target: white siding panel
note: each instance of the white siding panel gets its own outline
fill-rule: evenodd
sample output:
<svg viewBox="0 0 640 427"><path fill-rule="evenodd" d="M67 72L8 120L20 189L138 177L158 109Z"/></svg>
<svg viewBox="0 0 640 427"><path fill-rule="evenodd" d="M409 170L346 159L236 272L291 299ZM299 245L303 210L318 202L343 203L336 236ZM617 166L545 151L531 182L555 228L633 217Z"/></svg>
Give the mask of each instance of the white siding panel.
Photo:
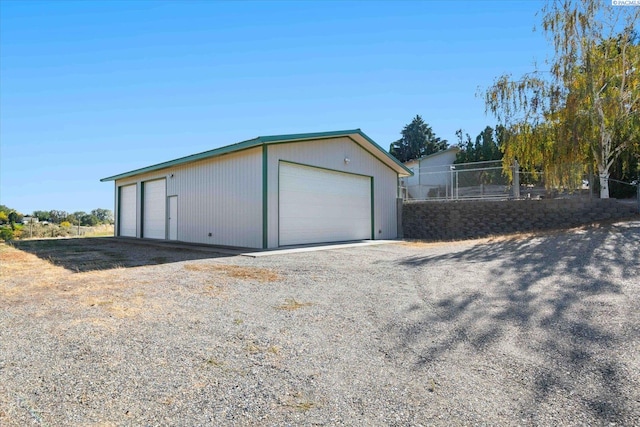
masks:
<svg viewBox="0 0 640 427"><path fill-rule="evenodd" d="M281 246L299 244L368 239L371 237L371 178L363 176L331 171L300 165L281 162L279 166L279 242Z"/></svg>
<svg viewBox="0 0 640 427"><path fill-rule="evenodd" d="M118 185L151 180L166 177L167 196L177 195L179 217L177 235L179 241L217 245L262 248L262 148L256 148L169 168L119 180Z"/></svg>
<svg viewBox="0 0 640 427"><path fill-rule="evenodd" d="M137 197L136 184L120 187L119 214L118 222L119 220L119 235L127 237L136 237L137 227L136 228Z"/></svg>
<svg viewBox="0 0 640 427"><path fill-rule="evenodd" d="M169 205L168 226L169 230L168 231L168 236L169 240L177 240L177 231L178 217L177 200L177 196L172 196L168 198Z"/></svg>
<svg viewBox="0 0 640 427"><path fill-rule="evenodd" d="M143 237L147 238L162 239L166 239L166 182L164 178L159 180L148 181L143 183L144 200L143 205Z"/></svg>
<svg viewBox="0 0 640 427"><path fill-rule="evenodd" d="M268 146L268 244L270 248L278 246L279 223L278 198L278 164L280 160L311 165L344 172L372 176L374 189L374 239L392 239L397 237L397 213L396 209L397 187L397 173L391 169L351 139L346 137L317 140L305 142L285 143Z"/></svg>

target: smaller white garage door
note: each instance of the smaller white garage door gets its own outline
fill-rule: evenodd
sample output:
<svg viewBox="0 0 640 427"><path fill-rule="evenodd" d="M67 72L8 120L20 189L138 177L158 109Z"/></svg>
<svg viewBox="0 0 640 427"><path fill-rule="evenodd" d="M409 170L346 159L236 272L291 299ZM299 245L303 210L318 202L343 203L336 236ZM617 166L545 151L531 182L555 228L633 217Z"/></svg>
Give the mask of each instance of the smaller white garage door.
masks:
<svg viewBox="0 0 640 427"><path fill-rule="evenodd" d="M136 184L120 187L119 214L119 236L136 237L136 203L137 195Z"/></svg>
<svg viewBox="0 0 640 427"><path fill-rule="evenodd" d="M287 245L370 239L372 219L371 214L371 177L357 175L284 162L280 162L279 169L279 244L283 246Z"/></svg>
<svg viewBox="0 0 640 427"><path fill-rule="evenodd" d="M160 180L149 181L143 183L144 196L143 207L143 238L166 239L166 183L164 178Z"/></svg>

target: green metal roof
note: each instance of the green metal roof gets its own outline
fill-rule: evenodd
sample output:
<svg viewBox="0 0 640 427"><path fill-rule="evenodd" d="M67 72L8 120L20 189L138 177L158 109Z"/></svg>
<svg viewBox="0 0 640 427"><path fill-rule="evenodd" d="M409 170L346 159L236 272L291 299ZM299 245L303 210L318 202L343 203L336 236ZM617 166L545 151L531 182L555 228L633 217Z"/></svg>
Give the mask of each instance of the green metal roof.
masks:
<svg viewBox="0 0 640 427"><path fill-rule="evenodd" d="M399 174L414 175L411 171L394 157L382 148L359 129L350 130L323 132L297 134L266 136L262 136L211 150L187 156L112 176L101 179L101 182L111 181L125 178L140 174L197 161L264 145L287 142L293 142L318 139L325 139L334 137L358 135L363 138L375 148L379 153L371 153L379 158L386 158L392 161L396 167L394 168Z"/></svg>

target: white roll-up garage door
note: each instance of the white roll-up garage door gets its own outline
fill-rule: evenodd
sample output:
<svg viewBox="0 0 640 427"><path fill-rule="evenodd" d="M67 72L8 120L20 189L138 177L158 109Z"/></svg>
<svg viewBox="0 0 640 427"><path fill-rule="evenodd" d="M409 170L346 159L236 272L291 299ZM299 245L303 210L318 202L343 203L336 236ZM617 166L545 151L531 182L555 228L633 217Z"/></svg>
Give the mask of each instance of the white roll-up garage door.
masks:
<svg viewBox="0 0 640 427"><path fill-rule="evenodd" d="M284 162L279 163L279 242L280 246L300 244L370 239L372 219L371 214L372 201L371 192L371 177L351 174Z"/></svg>
<svg viewBox="0 0 640 427"><path fill-rule="evenodd" d="M136 237L136 203L137 195L136 184L120 187L119 214L119 236Z"/></svg>
<svg viewBox="0 0 640 427"><path fill-rule="evenodd" d="M143 238L166 239L166 186L165 179L150 181L143 183Z"/></svg>

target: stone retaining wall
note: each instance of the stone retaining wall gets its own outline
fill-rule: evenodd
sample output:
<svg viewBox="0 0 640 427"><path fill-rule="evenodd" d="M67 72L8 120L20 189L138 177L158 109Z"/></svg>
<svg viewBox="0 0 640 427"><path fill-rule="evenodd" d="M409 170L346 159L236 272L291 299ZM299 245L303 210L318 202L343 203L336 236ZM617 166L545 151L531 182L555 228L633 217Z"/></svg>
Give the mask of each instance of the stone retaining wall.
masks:
<svg viewBox="0 0 640 427"><path fill-rule="evenodd" d="M511 233L574 227L604 220L638 217L637 206L621 203L614 199L545 199L541 200L477 201L417 202L404 202L402 210L402 229L405 238L434 240L464 239Z"/></svg>

